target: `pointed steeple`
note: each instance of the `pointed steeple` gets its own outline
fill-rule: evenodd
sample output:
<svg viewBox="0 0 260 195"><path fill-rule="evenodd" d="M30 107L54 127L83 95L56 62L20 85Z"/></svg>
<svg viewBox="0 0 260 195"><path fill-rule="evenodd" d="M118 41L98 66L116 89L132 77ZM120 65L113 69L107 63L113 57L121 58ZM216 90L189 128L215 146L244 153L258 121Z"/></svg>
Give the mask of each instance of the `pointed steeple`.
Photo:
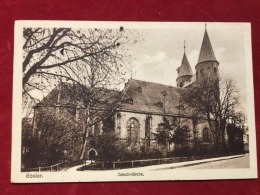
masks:
<svg viewBox="0 0 260 195"><path fill-rule="evenodd" d="M206 23L205 25L205 31L202 44L199 57L198 62L197 64L207 61L214 61L218 63L218 61L216 59L211 43L210 38L209 38L206 26Z"/></svg>
<svg viewBox="0 0 260 195"><path fill-rule="evenodd" d="M184 53L182 61L181 66L177 68L178 74L178 78L182 76L191 75L193 75L193 73L188 60L185 52L185 40L184 42Z"/></svg>

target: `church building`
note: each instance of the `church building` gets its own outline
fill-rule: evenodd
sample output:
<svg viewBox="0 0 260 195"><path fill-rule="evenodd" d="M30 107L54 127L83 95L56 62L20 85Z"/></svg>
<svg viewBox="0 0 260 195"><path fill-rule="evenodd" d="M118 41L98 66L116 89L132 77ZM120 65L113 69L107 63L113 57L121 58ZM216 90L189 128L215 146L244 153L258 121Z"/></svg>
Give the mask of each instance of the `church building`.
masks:
<svg viewBox="0 0 260 195"><path fill-rule="evenodd" d="M177 80L176 78L177 87L133 79L130 79L126 85L123 91L125 98L124 108L118 111L115 122L116 122L116 129L120 134L121 138L132 144L136 142L144 144L145 143L149 145L155 141L154 136L158 131L159 124L162 123L162 116L167 116L172 117L177 121L179 120L180 126L188 132L187 144L191 145L195 141L206 144L210 144L211 140L208 124L206 121L198 124L197 123L195 128L189 108L185 108L181 109L181 94L185 88L191 85L198 80L202 78L204 74L213 75L218 75L218 67L219 63L216 59L211 43L207 30L206 28L205 31L197 65L195 67L196 72L194 75L186 55L184 45L184 52L181 64L177 69L178 75Z"/></svg>
<svg viewBox="0 0 260 195"><path fill-rule="evenodd" d="M113 118L115 131L119 136L121 140L126 142L129 146L140 145L155 147L159 144L156 143L155 135L160 131L160 125L163 121L163 116L167 116L180 125L182 129L186 131L188 135L184 145L192 145L196 142L201 144L208 145L212 143L210 129L206 120L198 123L194 124L194 119L190 114L189 108L183 107L181 100L181 93L194 83L202 78L204 74L213 75L218 75L218 69L219 63L216 58L213 49L207 30L206 28L205 31L199 55L198 61L195 67L196 72L193 74L189 61L185 52L185 45L184 48L184 52L181 64L177 69L178 75L176 82L177 87L139 80L133 79L129 79L122 92L123 99L122 104L114 113ZM100 121L89 129L88 135L97 135L102 134L102 121ZM37 112L40 112L40 107L46 102L50 103L49 99L53 99L51 94L54 94L57 89L56 87L38 106L35 106L35 117L37 117ZM89 155L89 152L95 150L88 145L86 149L86 154ZM78 111L76 106L76 110L74 114L77 119L82 111ZM37 134L37 124L34 124L34 134ZM51 102L56 107L61 105L54 101ZM97 117L92 119L93 121L97 119ZM60 96L57 100L62 98Z"/></svg>

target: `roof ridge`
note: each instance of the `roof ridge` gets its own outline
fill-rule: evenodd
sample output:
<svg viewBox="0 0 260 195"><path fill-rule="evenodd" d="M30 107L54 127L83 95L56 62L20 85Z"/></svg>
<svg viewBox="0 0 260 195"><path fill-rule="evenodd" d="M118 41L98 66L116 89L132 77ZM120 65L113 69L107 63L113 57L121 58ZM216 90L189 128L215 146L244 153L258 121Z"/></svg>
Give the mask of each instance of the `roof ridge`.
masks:
<svg viewBox="0 0 260 195"><path fill-rule="evenodd" d="M139 82L143 82L153 84L161 85L166 87L170 87L178 89L180 88L170 85L168 85L160 83L153 82L149 81L145 81L136 79L130 79L129 81L130 83L130 80L134 80Z"/></svg>

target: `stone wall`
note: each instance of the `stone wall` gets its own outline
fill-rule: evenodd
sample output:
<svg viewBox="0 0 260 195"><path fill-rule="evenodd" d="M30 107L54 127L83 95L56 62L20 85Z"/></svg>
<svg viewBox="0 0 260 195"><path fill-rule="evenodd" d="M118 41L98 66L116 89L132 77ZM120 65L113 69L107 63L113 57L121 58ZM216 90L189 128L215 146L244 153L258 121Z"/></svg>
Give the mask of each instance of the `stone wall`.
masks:
<svg viewBox="0 0 260 195"><path fill-rule="evenodd" d="M160 115L151 115L144 113L138 113L122 111L119 113L117 113L117 117L115 117L115 128L121 139L126 140L127 134L127 122L130 118L134 118L137 119L140 125L139 133L140 139L140 143L144 142L146 138L145 133L145 125L147 117L147 116L151 116L150 129L150 134L151 142L154 142L154 136L153 134L157 132L158 125L163 122L162 116ZM192 120L193 119L187 118L181 118L180 122L180 126L186 126L189 130L189 132L190 136L188 140L190 140L192 144L195 134L194 130L198 133L197 134L197 141L198 141L202 142L203 134L203 129L206 128L210 129L209 128L207 121L200 122L196 127L195 129L194 129Z"/></svg>

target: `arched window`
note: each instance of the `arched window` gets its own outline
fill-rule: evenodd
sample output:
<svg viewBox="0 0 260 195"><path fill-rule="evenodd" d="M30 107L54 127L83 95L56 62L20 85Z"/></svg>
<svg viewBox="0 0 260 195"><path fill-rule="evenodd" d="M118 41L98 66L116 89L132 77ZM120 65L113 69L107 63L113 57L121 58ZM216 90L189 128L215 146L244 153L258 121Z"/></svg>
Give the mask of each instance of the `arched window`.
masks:
<svg viewBox="0 0 260 195"><path fill-rule="evenodd" d="M139 92L142 92L142 88L143 87L139 86L135 89Z"/></svg>
<svg viewBox="0 0 260 195"><path fill-rule="evenodd" d="M218 68L214 67L214 74L217 74L217 69Z"/></svg>
<svg viewBox="0 0 260 195"><path fill-rule="evenodd" d="M203 131L203 142L210 142L209 129L208 128L204 128Z"/></svg>
<svg viewBox="0 0 260 195"><path fill-rule="evenodd" d="M97 152L96 150L93 149L89 150L88 154L89 152L89 158L90 160L94 160L96 158Z"/></svg>
<svg viewBox="0 0 260 195"><path fill-rule="evenodd" d="M137 119L132 117L133 118L130 118L127 122L127 135L126 139L128 144L133 145L135 145L139 140L139 123Z"/></svg>
<svg viewBox="0 0 260 195"><path fill-rule="evenodd" d="M183 132L183 135L184 139L188 139L190 136L190 132L188 127L186 126L185 126L181 127L181 128Z"/></svg>
<svg viewBox="0 0 260 195"><path fill-rule="evenodd" d="M193 131L193 138L194 140L198 140L198 131L194 130L196 131Z"/></svg>
<svg viewBox="0 0 260 195"><path fill-rule="evenodd" d="M117 113L116 122L118 132L119 131L121 130L121 113Z"/></svg>
<svg viewBox="0 0 260 195"><path fill-rule="evenodd" d="M163 108L163 103L164 102L160 101L156 103L156 106L160 108Z"/></svg>
<svg viewBox="0 0 260 195"><path fill-rule="evenodd" d="M101 133L102 123L99 117L96 117L94 121L95 125L94 123L93 130L93 135L96 136L100 135Z"/></svg>
<svg viewBox="0 0 260 195"><path fill-rule="evenodd" d="M127 103L132 104L133 104L133 99L131 98L130 97L127 101Z"/></svg>
<svg viewBox="0 0 260 195"><path fill-rule="evenodd" d="M181 81L180 83L180 87L184 86L183 85Z"/></svg>

